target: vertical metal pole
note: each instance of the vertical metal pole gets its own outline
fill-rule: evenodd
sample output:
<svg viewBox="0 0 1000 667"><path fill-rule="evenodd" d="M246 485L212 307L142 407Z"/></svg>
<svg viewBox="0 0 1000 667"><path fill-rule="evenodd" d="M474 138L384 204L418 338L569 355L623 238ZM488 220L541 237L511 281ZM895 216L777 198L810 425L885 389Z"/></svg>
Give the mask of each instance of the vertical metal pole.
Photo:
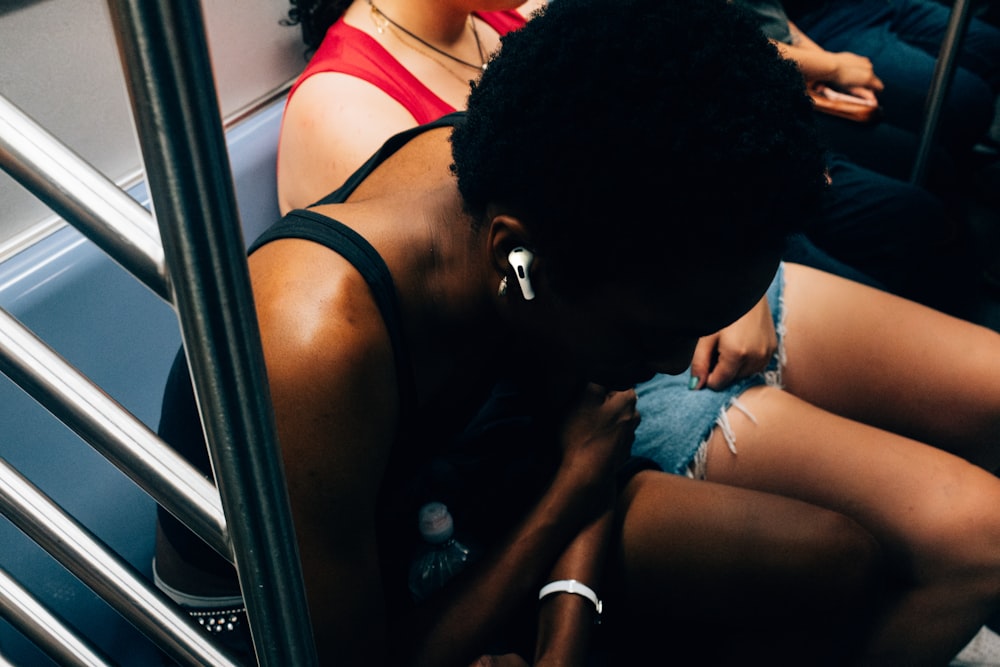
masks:
<svg viewBox="0 0 1000 667"><path fill-rule="evenodd" d="M948 23L936 63L925 106L924 122L921 133L921 138L910 179L913 184L922 186L925 181L929 158L936 136L942 109L953 77L957 56L969 21L971 0L954 0Z"/></svg>
<svg viewBox="0 0 1000 667"><path fill-rule="evenodd" d="M235 560L260 665L307 667L317 662L305 597L303 579L280 458L237 209L200 4L194 0L109 0L151 193L174 293L183 337L222 502L232 538Z"/></svg>

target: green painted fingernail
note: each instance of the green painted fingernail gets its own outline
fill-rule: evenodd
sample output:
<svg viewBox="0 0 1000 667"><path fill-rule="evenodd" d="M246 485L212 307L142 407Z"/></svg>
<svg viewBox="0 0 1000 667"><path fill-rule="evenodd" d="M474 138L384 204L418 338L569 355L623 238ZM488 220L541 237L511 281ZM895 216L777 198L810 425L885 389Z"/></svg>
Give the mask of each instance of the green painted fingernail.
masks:
<svg viewBox="0 0 1000 667"><path fill-rule="evenodd" d="M688 386L689 390L695 390L699 384L700 378L697 376L691 376Z"/></svg>

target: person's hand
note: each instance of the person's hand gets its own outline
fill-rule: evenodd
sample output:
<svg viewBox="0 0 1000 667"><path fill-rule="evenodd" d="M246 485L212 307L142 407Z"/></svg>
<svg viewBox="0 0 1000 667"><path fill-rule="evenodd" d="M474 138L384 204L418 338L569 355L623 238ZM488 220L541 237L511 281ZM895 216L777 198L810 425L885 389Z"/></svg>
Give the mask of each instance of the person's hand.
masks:
<svg viewBox="0 0 1000 667"><path fill-rule="evenodd" d="M701 338L696 346L691 365L692 389L710 388L718 391L727 386L733 381L765 370L777 347L777 337L767 298L762 298L753 309L731 325L714 334Z"/></svg>
<svg viewBox="0 0 1000 667"><path fill-rule="evenodd" d="M469 667L529 667L528 663L520 656L514 653L500 655L483 655L476 659Z"/></svg>
<svg viewBox="0 0 1000 667"><path fill-rule="evenodd" d="M852 94L874 101L876 93L881 92L884 88L884 84L875 74L871 60L867 57L849 52L839 52L832 55L835 68L831 83Z"/></svg>
<svg viewBox="0 0 1000 667"><path fill-rule="evenodd" d="M622 391L610 391L604 387L588 382L567 413L562 427L561 442L563 453L563 466L594 481L612 478L629 453L639 419L639 414L636 408L637 397L634 389Z"/></svg>

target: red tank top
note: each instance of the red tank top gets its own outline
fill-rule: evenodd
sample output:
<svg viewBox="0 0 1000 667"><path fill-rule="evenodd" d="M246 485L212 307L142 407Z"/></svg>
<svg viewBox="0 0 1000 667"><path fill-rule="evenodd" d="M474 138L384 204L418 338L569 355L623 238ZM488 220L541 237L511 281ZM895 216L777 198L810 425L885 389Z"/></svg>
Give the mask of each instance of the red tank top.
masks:
<svg viewBox="0 0 1000 667"><path fill-rule="evenodd" d="M454 111L453 107L441 99L407 70L371 36L347 24L341 18L330 27L318 49L289 92L289 100L301 83L314 74L322 72L337 72L351 75L373 84L393 98L411 113L418 124L428 123ZM476 15L500 34L504 35L523 26L526 20L514 10L478 13Z"/></svg>

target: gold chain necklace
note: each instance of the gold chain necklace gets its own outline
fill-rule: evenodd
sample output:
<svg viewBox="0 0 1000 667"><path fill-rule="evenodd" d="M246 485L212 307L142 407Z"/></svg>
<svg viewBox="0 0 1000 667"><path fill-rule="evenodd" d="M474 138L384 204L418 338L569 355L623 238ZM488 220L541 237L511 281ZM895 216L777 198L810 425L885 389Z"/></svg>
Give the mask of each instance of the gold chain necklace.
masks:
<svg viewBox="0 0 1000 667"><path fill-rule="evenodd" d="M389 17L374 4L373 0L368 0L372 15L372 19L379 34L383 34L386 24L391 25L398 30L433 51L459 64L481 72L486 70L488 64L483 50L474 19L470 15L468 20L474 37L481 61L478 65L460 58L430 43L404 27Z"/></svg>

